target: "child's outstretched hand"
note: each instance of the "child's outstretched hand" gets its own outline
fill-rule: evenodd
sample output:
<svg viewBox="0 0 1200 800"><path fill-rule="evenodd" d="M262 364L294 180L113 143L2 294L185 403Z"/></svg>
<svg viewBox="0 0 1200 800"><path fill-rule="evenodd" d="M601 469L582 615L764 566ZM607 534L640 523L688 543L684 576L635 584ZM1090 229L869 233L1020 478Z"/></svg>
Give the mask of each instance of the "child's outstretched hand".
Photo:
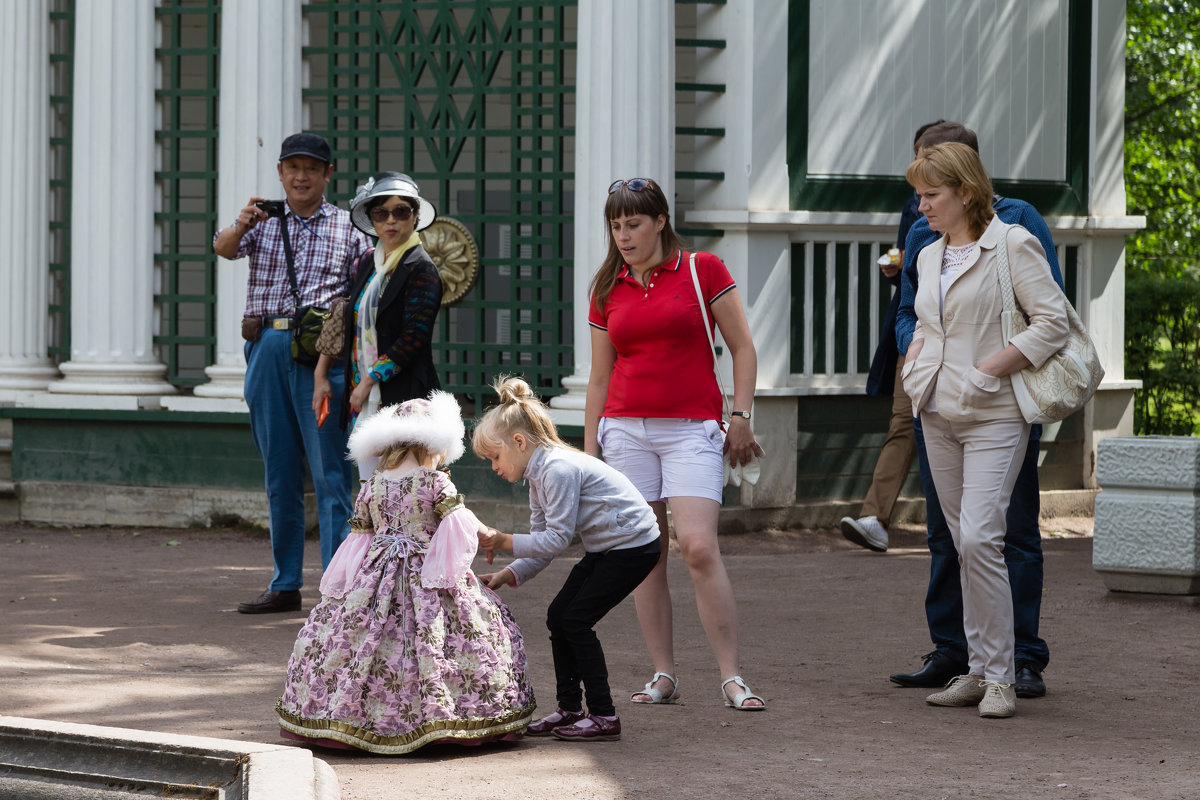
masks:
<svg viewBox="0 0 1200 800"><path fill-rule="evenodd" d="M512 539L511 535L500 532L493 528L482 525L477 532L480 547L484 550L487 557L487 562L491 565L495 549L512 551Z"/></svg>
<svg viewBox="0 0 1200 800"><path fill-rule="evenodd" d="M485 525L481 522L476 530L480 548L484 550L485 554L486 560L489 565L493 563L495 547L495 539L498 532L496 530Z"/></svg>
<svg viewBox="0 0 1200 800"><path fill-rule="evenodd" d="M479 574L477 577L488 589L496 590L505 585L512 585L515 581L515 576L511 570L506 568L494 573Z"/></svg>

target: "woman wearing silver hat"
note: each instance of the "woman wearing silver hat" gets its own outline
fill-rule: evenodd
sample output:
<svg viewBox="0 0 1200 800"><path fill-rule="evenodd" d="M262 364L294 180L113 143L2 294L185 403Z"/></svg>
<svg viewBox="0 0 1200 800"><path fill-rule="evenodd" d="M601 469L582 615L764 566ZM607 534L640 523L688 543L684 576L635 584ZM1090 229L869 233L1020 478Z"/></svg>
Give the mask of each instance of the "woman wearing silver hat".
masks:
<svg viewBox="0 0 1200 800"><path fill-rule="evenodd" d="M346 371L347 401L341 412L341 423L353 425L359 417L373 415L378 408L425 396L440 386L432 356L432 335L443 292L438 270L422 246L417 233L432 224L437 212L433 205L419 195L417 184L407 174L381 171L360 187L350 205L352 224L378 241L359 261L346 308L343 359ZM323 354L315 370L313 408L315 414L332 392L327 376L336 359ZM374 469L373 459L359 462L360 478L367 479Z"/></svg>

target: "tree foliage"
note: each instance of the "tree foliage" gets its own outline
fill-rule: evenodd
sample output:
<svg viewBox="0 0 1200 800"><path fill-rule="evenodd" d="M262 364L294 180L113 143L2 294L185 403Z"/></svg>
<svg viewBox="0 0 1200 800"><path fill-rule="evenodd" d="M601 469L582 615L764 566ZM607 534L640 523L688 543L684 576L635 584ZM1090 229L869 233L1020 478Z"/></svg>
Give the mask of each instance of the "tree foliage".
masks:
<svg viewBox="0 0 1200 800"><path fill-rule="evenodd" d="M1200 11L1200 0L1133 0L1127 4L1125 172L1129 212L1147 216L1147 227L1127 241L1127 374L1144 382L1135 404L1135 427L1139 433L1189 434L1200 431L1200 273Z"/></svg>

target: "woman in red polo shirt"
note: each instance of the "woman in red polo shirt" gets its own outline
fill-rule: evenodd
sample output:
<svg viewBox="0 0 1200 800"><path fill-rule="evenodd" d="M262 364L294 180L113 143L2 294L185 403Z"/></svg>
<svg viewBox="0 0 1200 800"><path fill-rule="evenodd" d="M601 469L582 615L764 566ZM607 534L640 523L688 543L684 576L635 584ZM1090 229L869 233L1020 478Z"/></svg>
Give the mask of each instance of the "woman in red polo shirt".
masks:
<svg viewBox="0 0 1200 800"><path fill-rule="evenodd" d="M659 564L634 593L638 617L656 670L652 680L631 699L641 703L673 703L679 696L672 637L672 611L666 571L668 544L667 510L670 506L679 547L695 586L699 614L722 674L722 695L727 706L743 710L762 710L766 705L740 678L736 605L717 542L717 524L724 480L723 451L728 451L733 465L745 464L763 453L755 442L749 421L758 364L745 313L731 275L716 255L695 253L695 264L710 326L716 324L733 359L733 415L727 431L722 430L722 399L689 263L691 258L671 225L668 201L654 180L637 178L611 184L604 214L611 233L607 256L589 286L592 357L585 418L585 452L599 456L629 477L657 514L663 546Z"/></svg>

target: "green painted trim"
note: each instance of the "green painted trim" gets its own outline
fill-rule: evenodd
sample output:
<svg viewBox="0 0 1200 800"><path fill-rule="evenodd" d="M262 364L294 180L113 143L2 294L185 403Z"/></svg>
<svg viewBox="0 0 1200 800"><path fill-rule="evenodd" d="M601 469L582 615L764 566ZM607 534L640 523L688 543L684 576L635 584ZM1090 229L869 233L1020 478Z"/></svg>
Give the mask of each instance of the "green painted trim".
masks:
<svg viewBox="0 0 1200 800"><path fill-rule="evenodd" d="M807 311L804 307L804 291L805 271L810 267L805 258L805 246L801 243L792 243L791 248L791 284L790 291L795 309L790 316L790 346L789 371L794 374L802 373L804 368L803 354L805 337L805 323Z"/></svg>
<svg viewBox="0 0 1200 800"><path fill-rule="evenodd" d="M248 412L197 412L158 410L143 410L129 411L121 410L0 407L0 418L8 418L16 420L59 420L71 422L135 422L203 424L225 424L248 425L250 420Z"/></svg>
<svg viewBox="0 0 1200 800"><path fill-rule="evenodd" d="M868 212L895 212L912 191L903 177L809 174L807 158L808 130L808 45L810 37L810 0L789 0L787 100L789 125L787 139L791 210ZM1084 215L1088 213L1089 107L1091 72L1091 2L1087 0L1070 0L1068 8L1066 179L1061 181L996 181L996 192L1030 202L1044 215Z"/></svg>
<svg viewBox="0 0 1200 800"><path fill-rule="evenodd" d="M1090 156L1090 116L1092 41L1092 0L1070 0L1068 8L1068 48L1067 181L1072 190L1071 203L1058 206L1033 204L1045 214L1068 214L1073 207L1075 213L1086 214L1089 210L1089 180L1088 167Z"/></svg>
<svg viewBox="0 0 1200 800"><path fill-rule="evenodd" d="M50 409L0 408L0 416L13 418L12 474L16 482L79 483L144 487L197 487L263 491L264 468L244 414L156 411L87 411ZM495 475L487 462L474 456L469 449L469 433L478 420L467 419L468 449L463 458L450 467L458 489L481 500L525 503L528 489L522 484L511 484ZM560 435L575 447L582 447L583 427L568 425L559 427Z"/></svg>
<svg viewBox="0 0 1200 800"><path fill-rule="evenodd" d="M157 418L161 425L145 425L145 418L108 419L23 416L13 421L12 479L19 482L80 483L153 487L209 487L235 489L262 490L264 483L263 466L247 424L232 419L218 423L186 421L176 415L174 419Z"/></svg>
<svg viewBox="0 0 1200 800"><path fill-rule="evenodd" d="M681 236L693 239L699 239L722 238L725 233L724 229L710 228L695 228L684 226L678 226L674 229Z"/></svg>
<svg viewBox="0 0 1200 800"><path fill-rule="evenodd" d="M808 88L808 44L810 37L810 8L808 0L789 0L788 15L787 75L786 118L789 122L786 133L786 148L789 173L789 189L790 209L799 208L800 193L807 171L807 135L809 103Z"/></svg>
<svg viewBox="0 0 1200 800"><path fill-rule="evenodd" d="M75 0L60 0L51 5L48 28L51 42L49 91L50 122L48 142L51 156L50 194L51 198L48 223L51 255L47 267L50 290L47 311L49 330L48 355L57 362L69 360L71 349L71 180L73 157L73 104L74 96Z"/></svg>

